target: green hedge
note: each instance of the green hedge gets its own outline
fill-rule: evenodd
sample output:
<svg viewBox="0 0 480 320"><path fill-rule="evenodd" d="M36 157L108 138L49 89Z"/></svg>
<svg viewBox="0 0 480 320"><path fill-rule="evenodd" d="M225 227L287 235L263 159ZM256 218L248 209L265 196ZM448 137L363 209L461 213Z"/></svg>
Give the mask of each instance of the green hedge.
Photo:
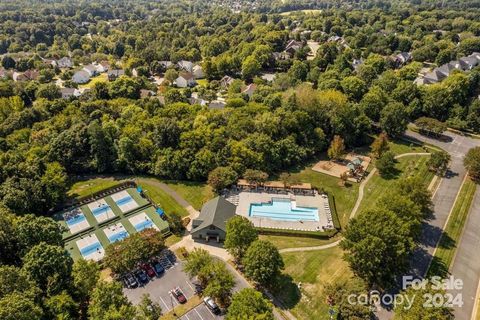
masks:
<svg viewBox="0 0 480 320"><path fill-rule="evenodd" d="M289 236L295 237L295 236L312 238L323 239L328 239L334 236L338 231L337 229L326 231L311 231L295 230L281 229L265 228L256 228L259 234L266 235Z"/></svg>
<svg viewBox="0 0 480 320"><path fill-rule="evenodd" d="M338 230L341 230L341 226L336 207L335 203L335 199L333 195L327 194L328 196L330 209L331 209L332 218L334 227Z"/></svg>

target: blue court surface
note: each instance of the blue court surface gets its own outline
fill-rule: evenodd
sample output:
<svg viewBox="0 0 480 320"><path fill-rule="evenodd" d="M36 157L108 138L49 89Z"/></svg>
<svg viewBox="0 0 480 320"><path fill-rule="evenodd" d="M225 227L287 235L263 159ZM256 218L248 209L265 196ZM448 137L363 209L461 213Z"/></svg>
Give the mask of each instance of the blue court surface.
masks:
<svg viewBox="0 0 480 320"><path fill-rule="evenodd" d="M103 249L103 248L99 242L95 242L95 243L89 245L81 249L80 248L80 252L84 258L85 257L86 257L93 253L97 252L99 250Z"/></svg>
<svg viewBox="0 0 480 320"><path fill-rule="evenodd" d="M153 222L150 220L145 220L139 223L134 226L137 231L139 232L145 229L149 228L153 228Z"/></svg>
<svg viewBox="0 0 480 320"><path fill-rule="evenodd" d="M116 200L116 204L120 206L128 203L134 200L133 199L131 196L127 196L127 197L122 198L117 201Z"/></svg>
<svg viewBox="0 0 480 320"><path fill-rule="evenodd" d="M114 234L109 237L108 238L111 243L122 240L129 236L128 232L124 231L120 231L120 232Z"/></svg>
<svg viewBox="0 0 480 320"><path fill-rule="evenodd" d="M65 217L65 221L68 226L72 226L81 222L87 219L85 217L82 213L80 213L73 216L66 218Z"/></svg>

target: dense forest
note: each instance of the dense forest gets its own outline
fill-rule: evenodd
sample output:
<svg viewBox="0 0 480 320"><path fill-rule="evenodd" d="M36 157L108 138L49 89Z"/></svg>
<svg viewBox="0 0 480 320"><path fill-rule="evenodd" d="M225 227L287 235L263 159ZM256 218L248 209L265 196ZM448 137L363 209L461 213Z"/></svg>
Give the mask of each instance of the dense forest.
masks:
<svg viewBox="0 0 480 320"><path fill-rule="evenodd" d="M145 1L21 1L3 1L0 5L0 193L0 264L23 266L39 276L33 279L26 278L14 267L3 267L1 274L19 274L18 288L10 292L0 289L0 308L30 309L26 317L15 319L54 319L58 310L75 316L85 302L89 296L81 281L72 285L70 260L58 246L61 242L57 227L26 214L48 215L64 198L70 176L95 173L149 174L168 179L205 181L212 170L225 166L233 176L241 176L248 168L273 173L302 163L326 150L334 136L342 136L348 149L364 145L372 134L384 131L391 139L403 135L408 123L422 117L433 118L452 128L480 133L480 63L472 62L471 68L456 69L436 83L419 85L415 82L420 74L480 52L480 13L478 1L322 1ZM73 81L75 73L85 66L102 61L125 74L109 81L91 82L87 88ZM174 84L182 74L177 62L193 62L204 70L204 82L184 88ZM3 297L20 293L35 298L21 306L13 306ZM93 266L76 266L74 279L83 277ZM64 98L65 89L83 89L81 96ZM49 267L57 278L46 277L35 265ZM51 63L64 57L73 62L68 68ZM46 250L56 258L45 263L37 261ZM198 101L215 101L225 101L220 109ZM63 301L64 310L54 309L58 300ZM293 11L302 9L317 9L314 13ZM29 235L37 233L39 237L27 242Z"/></svg>

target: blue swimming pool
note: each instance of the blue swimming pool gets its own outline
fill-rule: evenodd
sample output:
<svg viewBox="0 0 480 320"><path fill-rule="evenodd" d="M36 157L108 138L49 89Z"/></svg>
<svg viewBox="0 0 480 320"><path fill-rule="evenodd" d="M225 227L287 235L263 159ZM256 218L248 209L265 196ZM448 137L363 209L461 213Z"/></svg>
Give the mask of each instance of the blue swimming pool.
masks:
<svg viewBox="0 0 480 320"><path fill-rule="evenodd" d="M112 235L109 237L109 241L112 243L125 239L127 236L128 238L128 232L124 231L121 231L117 233Z"/></svg>
<svg viewBox="0 0 480 320"><path fill-rule="evenodd" d="M135 225L135 229L139 232L147 228L153 228L153 222L150 220L145 220Z"/></svg>
<svg viewBox="0 0 480 320"><path fill-rule="evenodd" d="M99 250L103 249L103 248L99 242L98 242L91 244L81 249L80 252L84 258L91 254L97 251L97 249Z"/></svg>
<svg viewBox="0 0 480 320"><path fill-rule="evenodd" d="M122 198L116 201L116 204L120 206L128 203L134 200L133 199L131 196L127 196L127 197Z"/></svg>
<svg viewBox="0 0 480 320"><path fill-rule="evenodd" d="M84 215L82 214L78 214L74 216L70 218L69 218L65 221L68 226L72 226L81 222L85 220L86 219Z"/></svg>
<svg viewBox="0 0 480 320"><path fill-rule="evenodd" d="M250 209L249 216L253 217L268 218L275 220L288 221L319 221L318 208L302 207L293 207L291 199L272 199L272 201L267 203L257 203L251 204Z"/></svg>

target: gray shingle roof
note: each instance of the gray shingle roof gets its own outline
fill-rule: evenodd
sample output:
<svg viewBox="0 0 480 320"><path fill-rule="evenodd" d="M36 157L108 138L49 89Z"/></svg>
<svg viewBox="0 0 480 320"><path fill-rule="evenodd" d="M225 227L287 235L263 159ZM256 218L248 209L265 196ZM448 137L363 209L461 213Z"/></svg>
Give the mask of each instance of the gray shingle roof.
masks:
<svg viewBox="0 0 480 320"><path fill-rule="evenodd" d="M226 231L226 221L235 215L236 206L231 203L222 197L217 197L209 201L204 204L199 215L197 219L194 219L192 224L197 226L192 231L192 233L213 225L221 230Z"/></svg>

